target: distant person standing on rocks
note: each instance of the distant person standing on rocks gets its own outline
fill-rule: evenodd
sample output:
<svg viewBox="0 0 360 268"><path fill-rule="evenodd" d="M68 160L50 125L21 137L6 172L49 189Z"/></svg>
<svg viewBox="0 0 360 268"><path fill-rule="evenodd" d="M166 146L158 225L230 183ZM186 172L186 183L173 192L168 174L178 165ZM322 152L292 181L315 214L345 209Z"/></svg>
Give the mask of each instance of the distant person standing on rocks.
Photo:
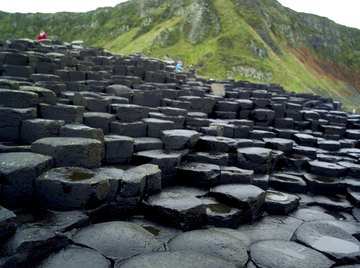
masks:
<svg viewBox="0 0 360 268"><path fill-rule="evenodd" d="M195 68L193 64L190 64L189 69L189 73L194 76L195 76Z"/></svg>
<svg viewBox="0 0 360 268"><path fill-rule="evenodd" d="M175 70L177 72L182 72L183 70L183 65L181 61L178 61L176 65Z"/></svg>
<svg viewBox="0 0 360 268"><path fill-rule="evenodd" d="M47 39L47 36L45 32L43 31L41 31L38 36L37 39L38 40L42 40Z"/></svg>

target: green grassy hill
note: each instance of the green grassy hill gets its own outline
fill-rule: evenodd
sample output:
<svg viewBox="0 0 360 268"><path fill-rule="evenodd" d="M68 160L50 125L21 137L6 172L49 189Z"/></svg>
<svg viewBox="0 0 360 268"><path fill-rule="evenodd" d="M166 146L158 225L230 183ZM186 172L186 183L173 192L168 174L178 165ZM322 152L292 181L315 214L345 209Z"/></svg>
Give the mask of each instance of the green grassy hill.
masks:
<svg viewBox="0 0 360 268"><path fill-rule="evenodd" d="M219 79L231 78L264 83L279 83L289 91L306 92L329 96L341 101L348 109L360 109L360 30L339 25L325 18L296 12L282 6L275 0L132 0L120 4L113 8L101 8L87 13L25 14L12 14L0 12L0 39L35 38L40 29L44 29L51 38L67 41L83 39L87 46L101 46L114 53L125 54L140 52L149 57L182 59L186 65L195 64L198 75Z"/></svg>

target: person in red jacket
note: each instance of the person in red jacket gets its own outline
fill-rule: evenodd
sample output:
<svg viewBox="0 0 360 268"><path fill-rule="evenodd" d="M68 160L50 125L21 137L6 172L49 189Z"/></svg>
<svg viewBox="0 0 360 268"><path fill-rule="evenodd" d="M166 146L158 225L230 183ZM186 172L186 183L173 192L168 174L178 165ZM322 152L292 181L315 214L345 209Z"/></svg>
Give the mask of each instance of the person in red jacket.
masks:
<svg viewBox="0 0 360 268"><path fill-rule="evenodd" d="M40 40L47 39L47 36L45 32L43 31L41 31L37 38L37 40Z"/></svg>

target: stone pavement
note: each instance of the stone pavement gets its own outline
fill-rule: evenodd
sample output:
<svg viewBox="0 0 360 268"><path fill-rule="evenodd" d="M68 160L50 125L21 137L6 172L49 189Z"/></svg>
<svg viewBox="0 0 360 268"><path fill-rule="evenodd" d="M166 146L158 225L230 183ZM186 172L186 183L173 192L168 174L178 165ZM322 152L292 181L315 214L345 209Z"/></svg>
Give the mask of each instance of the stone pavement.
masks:
<svg viewBox="0 0 360 268"><path fill-rule="evenodd" d="M67 43L56 40L32 41L25 38L1 43L0 58L0 267L140 267L147 265L154 267L285 267L357 267L360 260L360 115L343 112L340 103L326 97L288 92L281 86L230 80L215 81L178 75L164 62L157 59L113 54L100 48L87 48L80 42Z"/></svg>

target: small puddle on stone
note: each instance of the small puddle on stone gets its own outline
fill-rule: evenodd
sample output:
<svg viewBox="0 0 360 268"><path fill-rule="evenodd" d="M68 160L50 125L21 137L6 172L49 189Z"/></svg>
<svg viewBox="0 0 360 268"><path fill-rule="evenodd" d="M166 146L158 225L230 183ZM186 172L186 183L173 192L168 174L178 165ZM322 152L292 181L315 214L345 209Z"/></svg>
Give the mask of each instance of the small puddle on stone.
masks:
<svg viewBox="0 0 360 268"><path fill-rule="evenodd" d="M155 236L158 236L160 232L160 230L155 228L156 227L150 226L143 226L143 228L147 230L149 232Z"/></svg>
<svg viewBox="0 0 360 268"><path fill-rule="evenodd" d="M335 182L335 179L333 178L327 177L323 177L319 176L321 177L314 177L313 179L317 181L323 182L327 182L332 183L330 182Z"/></svg>
<svg viewBox="0 0 360 268"><path fill-rule="evenodd" d="M230 213L232 209L232 208L224 204L216 203L218 204L210 204L206 206L213 212L216 213Z"/></svg>
<svg viewBox="0 0 360 268"><path fill-rule="evenodd" d="M271 191L267 191L266 196L268 198L275 201L285 201L289 198L288 197L286 194L278 192Z"/></svg>
<svg viewBox="0 0 360 268"><path fill-rule="evenodd" d="M359 251L360 247L356 244L352 242L333 237L328 236L325 236L321 237L312 244L311 246L316 249L323 252L331 252L336 253L349 254L354 253Z"/></svg>
<svg viewBox="0 0 360 268"><path fill-rule="evenodd" d="M69 174L68 175L68 179L72 181L80 181L89 179L95 176L94 175L93 173L80 172L78 171L74 171Z"/></svg>
<svg viewBox="0 0 360 268"><path fill-rule="evenodd" d="M306 258L306 256L302 255L302 254L290 249L282 248L280 249L275 249L277 250L282 254L288 256L290 260L294 259L294 258L298 260L305 260Z"/></svg>
<svg viewBox="0 0 360 268"><path fill-rule="evenodd" d="M326 210L328 211L323 212L332 216L336 219L342 221L346 220L346 217L339 213L334 211L332 211Z"/></svg>

